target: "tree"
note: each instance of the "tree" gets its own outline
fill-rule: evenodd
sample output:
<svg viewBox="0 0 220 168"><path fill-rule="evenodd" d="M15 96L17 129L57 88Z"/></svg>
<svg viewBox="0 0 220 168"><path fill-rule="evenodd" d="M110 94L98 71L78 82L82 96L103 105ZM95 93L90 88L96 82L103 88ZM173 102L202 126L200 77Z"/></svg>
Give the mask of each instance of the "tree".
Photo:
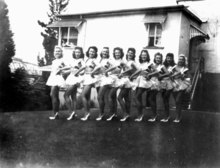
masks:
<svg viewBox="0 0 220 168"><path fill-rule="evenodd" d="M9 92L11 88L10 89L11 80L12 80L10 68L9 66L12 61L12 58L15 54L15 47L13 39L13 34L11 30L10 29L10 25L8 17L8 11L6 3L5 4L4 0L0 0L0 45L0 111L4 110L7 103L3 103L9 98L10 95L7 93Z"/></svg>
<svg viewBox="0 0 220 168"><path fill-rule="evenodd" d="M57 31L56 31L53 29L47 27L47 25L48 25L58 20L57 15L58 15L63 11L64 11L69 3L69 0L49 0L49 4L50 12L48 13L47 14L49 18L49 22L47 23L42 22L38 20L38 24L42 27L44 28L44 32L41 32L41 36L42 35L44 39L42 44L45 50L45 56L44 56L46 63L45 61L45 65L51 65L52 61L54 58L53 53L55 44L56 46L58 42L57 38ZM39 59L38 57L38 61L42 66L42 59Z"/></svg>

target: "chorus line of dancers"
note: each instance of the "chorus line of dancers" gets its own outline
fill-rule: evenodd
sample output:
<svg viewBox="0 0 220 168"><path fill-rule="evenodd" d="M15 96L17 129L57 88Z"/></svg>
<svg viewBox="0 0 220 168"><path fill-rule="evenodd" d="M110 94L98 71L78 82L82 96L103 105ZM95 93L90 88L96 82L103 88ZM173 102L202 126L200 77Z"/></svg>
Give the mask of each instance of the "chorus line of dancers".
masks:
<svg viewBox="0 0 220 168"><path fill-rule="evenodd" d="M85 113L81 120L86 121L90 115L90 100L91 88L96 87L99 106L99 116L95 119L98 121L103 120L103 116L105 115L105 105L108 103L110 116L105 120L110 121L115 117L117 117L117 103L118 101L124 116L119 120L122 122L127 120L130 115L131 100L135 100L135 104L139 115L134 120L138 122L142 121L144 108L143 103L142 96L145 92L149 97L149 101L152 112L152 116L147 121L152 122L159 120L157 111L156 97L159 91L161 93L164 105L164 117L160 119L161 122L168 122L170 119L170 112L169 99L172 93L176 104L176 110L174 122L179 123L181 119L182 104L182 100L184 92L188 91L191 85L185 56L183 54L179 55L178 63L175 65L173 53L167 53L165 60L163 62L163 55L159 52L155 54L153 60L151 60L148 50L144 48L141 52L137 61L135 61L136 56L136 52L135 48L128 48L125 58L123 49L119 47L113 48L113 59L110 58L109 47L103 47L99 59L97 46L90 46L84 56L84 53L82 47L75 47L72 54L72 61L65 62L63 58L63 51L61 46L55 46L54 53L55 60L52 63L52 70L47 82L46 85L51 86L51 90L50 95L52 100L52 104L54 115L49 117L51 120L59 118L59 88L65 86L66 89L64 95L65 102L70 115L66 120L70 120L74 118L76 114L77 89L82 86L82 100ZM133 99L131 96L131 91L134 90ZM64 74L68 74L67 78L64 79ZM107 95L108 102L104 102ZM116 93L119 89L119 94Z"/></svg>

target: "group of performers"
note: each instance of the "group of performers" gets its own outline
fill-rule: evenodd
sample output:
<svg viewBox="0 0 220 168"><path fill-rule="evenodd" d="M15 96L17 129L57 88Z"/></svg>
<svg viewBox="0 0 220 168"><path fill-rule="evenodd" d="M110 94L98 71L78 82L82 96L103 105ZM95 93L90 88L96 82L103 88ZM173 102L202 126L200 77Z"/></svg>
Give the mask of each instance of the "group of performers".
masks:
<svg viewBox="0 0 220 168"><path fill-rule="evenodd" d="M135 121L140 122L144 118L143 111L144 107L143 104L142 95L146 92L149 98L149 101L152 112L152 116L147 121L152 122L156 121L158 117L156 98L158 92L161 91L164 105L164 117L159 120L162 122L169 122L170 116L169 97L173 94L176 104L176 116L173 122L179 123L181 118L182 102L183 94L190 86L190 80L186 63L186 59L184 55L179 55L179 59L177 64L175 64L173 53L167 53L165 60L163 62L163 57L161 53L156 53L152 61L150 61L150 56L147 49L142 50L139 56L139 62L135 61L136 53L135 48L128 48L127 52L124 59L124 53L122 48L118 47L113 49L113 60L110 56L108 47L104 47L102 50L99 59L97 47L93 46L89 47L85 55L81 47L75 47L72 56L73 58L71 62L65 63L63 57L62 48L55 45L54 54L55 59L52 63L52 70L50 75L46 84L51 87L51 91L50 95L52 99L52 103L54 114L53 116L49 117L51 120L59 118L59 90L62 85L66 87L64 98L70 115L66 120L71 120L76 114L77 89L82 86L82 100L85 113L81 120L86 121L90 115L90 98L91 90L94 86L97 91L99 107L99 116L95 119L98 121L102 120L105 113L105 105L108 103L110 116L105 120L110 121L117 116L117 102L118 102L124 115L119 121L126 121L130 115L131 101L135 99L135 103L138 113L138 115ZM131 94L132 89L134 92L134 97L132 99ZM68 74L67 78L62 77L64 74ZM105 98L107 95L107 103Z"/></svg>

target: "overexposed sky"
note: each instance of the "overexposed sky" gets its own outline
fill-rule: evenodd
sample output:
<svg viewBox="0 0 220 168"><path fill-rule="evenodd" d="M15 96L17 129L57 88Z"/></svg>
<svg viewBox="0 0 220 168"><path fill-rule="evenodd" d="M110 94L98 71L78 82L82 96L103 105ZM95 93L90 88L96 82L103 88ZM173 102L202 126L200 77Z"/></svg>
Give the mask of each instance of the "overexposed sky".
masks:
<svg viewBox="0 0 220 168"><path fill-rule="evenodd" d="M4 0L8 6L9 14L9 18L12 31L14 34L14 40L16 47L16 55L14 56L21 58L26 61L34 63L37 63L37 55L44 56L44 50L42 44L43 39L40 33L43 29L38 25L37 20L48 22L47 12L49 11L49 0ZM65 13L78 13L98 11L115 10L119 9L142 8L152 6L164 6L175 5L176 0L70 0L69 8ZM214 2L218 2L218 0L206 0L199 2L191 2L190 5L198 11L201 15L203 17L210 14L217 15L216 13L218 5ZM179 3L184 4L189 5L189 3Z"/></svg>
<svg viewBox="0 0 220 168"><path fill-rule="evenodd" d="M47 12L49 8L48 5L47 0L18 0L20 1L14 0L5 0L5 1L8 6L9 13L9 17L11 29L14 34L14 40L15 44L16 52L15 56L21 58L26 61L34 63L37 63L37 57L38 53L43 54L44 50L43 51L42 43L43 39L40 33L43 29L38 25L37 20L46 21L47 21Z"/></svg>

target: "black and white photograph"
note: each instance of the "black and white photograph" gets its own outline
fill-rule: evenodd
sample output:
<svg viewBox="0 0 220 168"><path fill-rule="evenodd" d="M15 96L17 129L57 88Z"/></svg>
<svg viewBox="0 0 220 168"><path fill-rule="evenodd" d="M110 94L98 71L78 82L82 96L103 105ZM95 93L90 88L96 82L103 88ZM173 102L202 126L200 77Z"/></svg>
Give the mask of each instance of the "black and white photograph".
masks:
<svg viewBox="0 0 220 168"><path fill-rule="evenodd" d="M220 16L218 0L19 0L0 0L0 168L220 168L220 34Z"/></svg>

